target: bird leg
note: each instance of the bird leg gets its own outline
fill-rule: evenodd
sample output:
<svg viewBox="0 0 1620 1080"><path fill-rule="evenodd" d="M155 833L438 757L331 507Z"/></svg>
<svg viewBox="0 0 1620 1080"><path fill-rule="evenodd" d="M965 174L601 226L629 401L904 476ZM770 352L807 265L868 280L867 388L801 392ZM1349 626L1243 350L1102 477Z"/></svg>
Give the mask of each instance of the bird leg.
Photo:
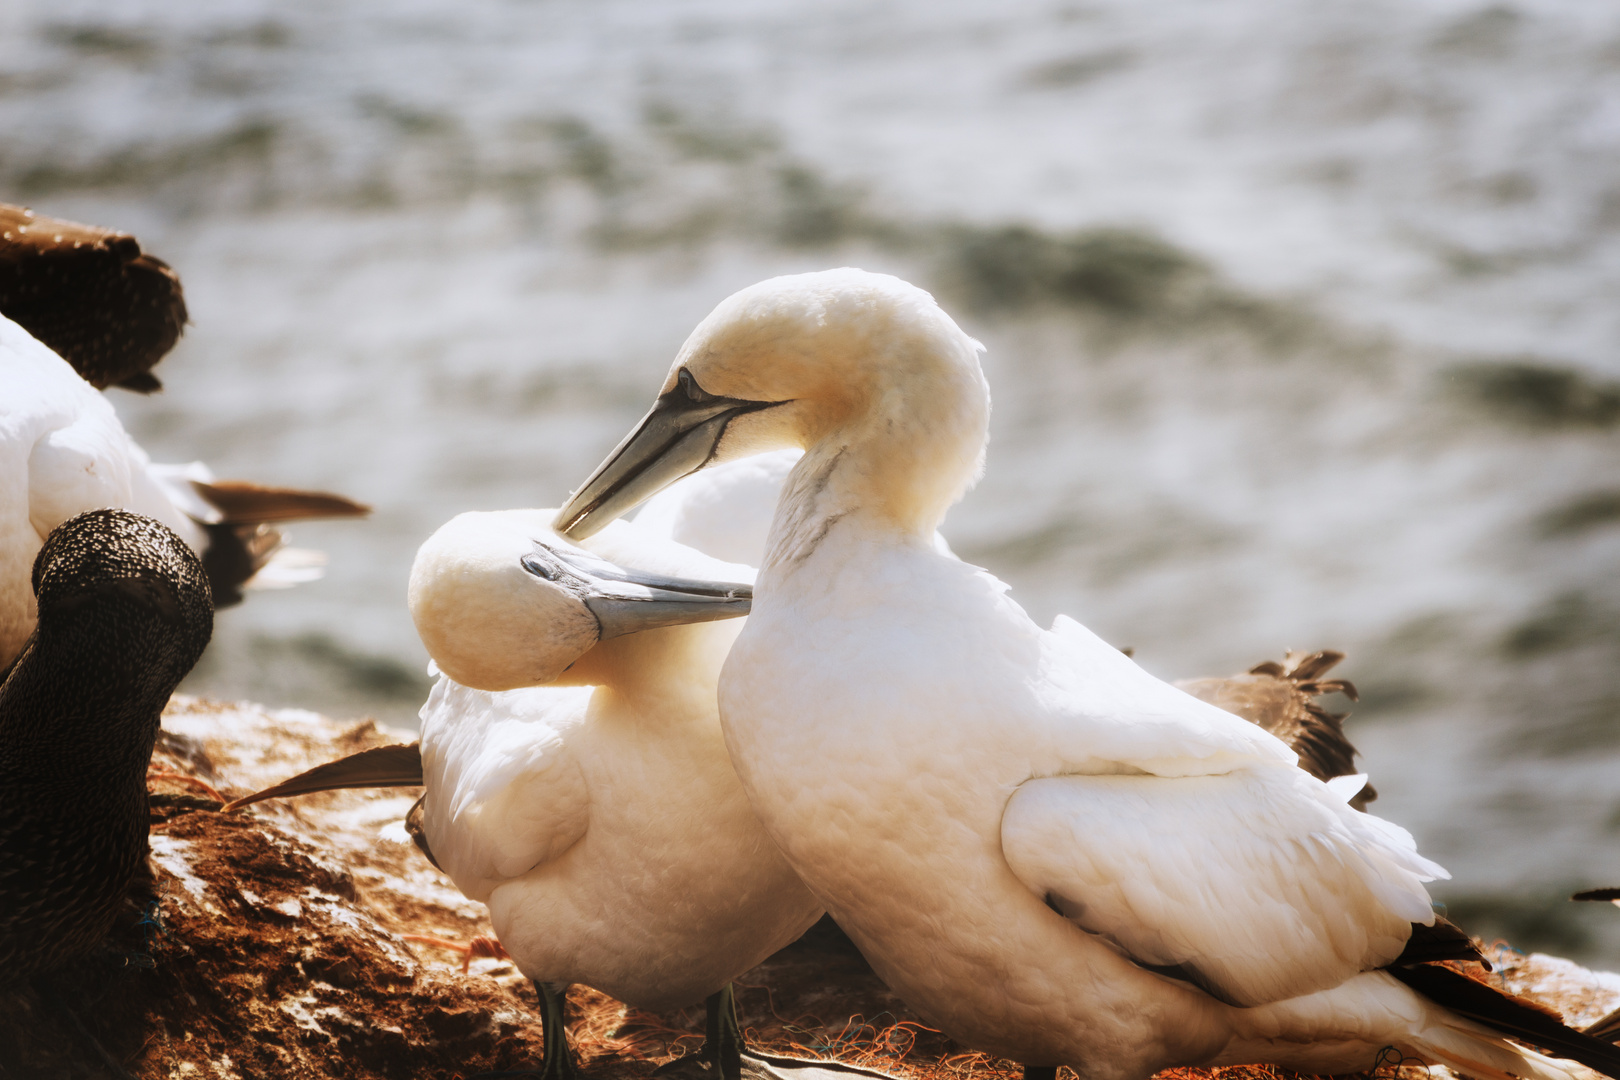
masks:
<svg viewBox="0 0 1620 1080"><path fill-rule="evenodd" d="M497 1071L476 1074L472 1080L502 1080L506 1078L535 1078L539 1080L580 1080L580 1075L574 1063L568 1044L566 1030L566 995L569 983L550 983L533 980L540 999L542 1020L543 1056L540 1069Z"/></svg>
<svg viewBox="0 0 1620 1080"><path fill-rule="evenodd" d="M729 983L706 999L705 1042L698 1052L709 1060L722 1080L741 1080L743 1038L736 1012L733 984Z"/></svg>
<svg viewBox="0 0 1620 1080"><path fill-rule="evenodd" d="M471 962L477 958L490 958L510 960L510 956L497 939L487 936L475 936L464 944L428 935L405 934L400 936L403 940L431 945L459 953L463 956L462 971L464 975L469 973Z"/></svg>
<svg viewBox="0 0 1620 1080"><path fill-rule="evenodd" d="M799 1070L848 1073L880 1080L892 1080L885 1074L832 1060L800 1059L767 1053L747 1048L737 1016L733 984L729 984L706 999L705 1042L696 1053L659 1066L654 1075L698 1073L706 1080L788 1080Z"/></svg>
<svg viewBox="0 0 1620 1080"><path fill-rule="evenodd" d="M568 984L545 983L536 981L535 985L541 998L543 1031L543 1053L541 1080L573 1080L576 1072L566 1033L566 995Z"/></svg>
<svg viewBox="0 0 1620 1080"><path fill-rule="evenodd" d="M677 1058L658 1067L654 1075L688 1074L708 1080L741 1080L744 1053L742 1035L736 1012L733 986L728 982L723 988L705 999L705 1029L704 1042L696 1053Z"/></svg>

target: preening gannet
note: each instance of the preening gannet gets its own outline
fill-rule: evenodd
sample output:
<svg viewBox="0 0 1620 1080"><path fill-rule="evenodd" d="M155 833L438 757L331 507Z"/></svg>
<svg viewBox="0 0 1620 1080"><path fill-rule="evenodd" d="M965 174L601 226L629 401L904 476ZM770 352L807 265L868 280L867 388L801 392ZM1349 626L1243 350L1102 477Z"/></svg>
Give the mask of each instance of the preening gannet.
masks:
<svg viewBox="0 0 1620 1080"><path fill-rule="evenodd" d="M238 481L215 481L202 465L156 466L126 433L105 396L79 376L71 366L13 321L0 317L0 669L15 656L33 628L35 613L28 572L46 536L64 521L87 510L119 506L157 519L181 536L202 557L218 607L241 600L239 587L271 563L282 538L270 523L306 517L358 516L369 509L339 496L270 488ZM298 567L287 583L312 576Z"/></svg>
<svg viewBox="0 0 1620 1080"><path fill-rule="evenodd" d="M714 685L738 625L735 621L668 626L606 638L609 619L530 567L537 539L551 538L551 510L458 516L424 545L413 568L410 605L420 633L443 673L423 711L424 833L439 864L468 896L487 904L498 938L520 969L541 988L548 1018L569 983L583 982L637 1007L658 1011L719 995L736 976L800 936L823 913L754 817L727 756L718 719ZM753 571L641 533L633 524L596 536L591 550L615 563L673 577L748 582ZM618 629L691 621L706 604L717 615L743 615L741 605L721 599L736 586L715 586L712 600L621 601L611 616ZM729 996L711 1001L711 1055L731 1054L722 1074L740 1076L740 1044ZM560 1023L546 1030L547 1069L563 1045ZM662 578L649 580L659 590L691 588Z"/></svg>
<svg viewBox="0 0 1620 1080"><path fill-rule="evenodd" d="M1140 1080L1165 1067L1267 1062L1318 1074L1367 1070L1384 1047L1484 1077L1577 1077L1585 1068L1508 1042L1506 1033L1620 1076L1620 1054L1441 966L1419 964L1434 917L1424 882L1443 875L1398 827L1353 809L1269 733L1155 679L1071 618L1038 628L990 574L936 553L931 534L981 469L990 402L975 343L923 291L892 277L847 269L764 281L723 301L683 345L652 409L570 500L555 521L559 533L582 539L676 478L714 463L785 445L804 448L777 508L752 614L725 664L718 691L728 749L755 811L799 874L895 991L958 1042L1020 1060L1037 1076L1065 1063L1086 1080Z"/></svg>
<svg viewBox="0 0 1620 1080"><path fill-rule="evenodd" d="M149 874L146 775L162 710L178 682L190 671L211 636L213 610L207 580L197 556L175 533L156 520L122 510L98 510L78 515L53 530L34 562L31 582L38 596L39 621L0 687L0 983L16 982L86 955L105 938Z"/></svg>
<svg viewBox="0 0 1620 1080"><path fill-rule="evenodd" d="M730 763L719 727L714 683L739 624L698 621L744 615L749 586L691 581L693 575L747 583L752 567L715 560L668 538L705 535L757 558L768 516L749 529L745 507L772 504L790 460L742 463L660 501L648 523L619 524L589 542L594 555L641 568L630 572L558 540L549 527L553 510L462 514L424 543L413 568L409 602L420 633L442 674L422 712L421 779L426 788L415 826L421 845L466 895L487 904L501 944L541 993L548 1077L570 1074L562 1010L567 984L580 981L644 1009L663 1010L707 999L708 1037L701 1053L723 1077L737 1080L745 1056L784 1066L784 1059L744 1053L730 995L729 981L801 935L823 912L756 821ZM354 785L355 767L339 763L252 797ZM373 759L392 782L401 782L396 761Z"/></svg>

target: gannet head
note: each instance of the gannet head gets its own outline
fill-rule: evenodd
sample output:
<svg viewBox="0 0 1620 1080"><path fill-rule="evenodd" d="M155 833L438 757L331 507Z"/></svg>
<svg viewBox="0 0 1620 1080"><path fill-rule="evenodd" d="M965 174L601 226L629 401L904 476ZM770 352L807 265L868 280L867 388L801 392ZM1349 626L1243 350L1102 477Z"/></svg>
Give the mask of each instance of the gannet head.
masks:
<svg viewBox="0 0 1620 1080"><path fill-rule="evenodd" d="M815 455L857 448L866 452L857 467L878 490L872 503L928 531L977 475L982 462L990 398L977 358L981 346L957 327L928 293L892 276L849 268L769 279L726 298L698 327L681 349L650 412L567 502L553 524L560 534L582 540L678 478L718 462L782 447L800 447Z"/></svg>
<svg viewBox="0 0 1620 1080"><path fill-rule="evenodd" d="M552 510L517 510L491 513L464 513L449 521L421 546L412 568L408 602L419 636L441 670L455 681L479 690L500 691L552 682L601 641L647 629L747 615L753 590L748 584L695 581L622 568L558 538L549 527Z"/></svg>

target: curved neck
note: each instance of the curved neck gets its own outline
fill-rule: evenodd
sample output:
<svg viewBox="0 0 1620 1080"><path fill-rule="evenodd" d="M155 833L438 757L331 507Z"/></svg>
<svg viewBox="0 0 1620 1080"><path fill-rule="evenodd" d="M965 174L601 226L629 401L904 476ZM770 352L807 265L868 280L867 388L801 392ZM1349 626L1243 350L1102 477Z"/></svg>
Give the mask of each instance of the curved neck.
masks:
<svg viewBox="0 0 1620 1080"><path fill-rule="evenodd" d="M3 756L25 762L40 776L95 774L112 783L144 776L163 710L175 685L173 658L147 640L136 644L120 641L129 651L123 655L84 651L82 639L65 648L35 633L0 691L0 743L4 744Z"/></svg>
<svg viewBox="0 0 1620 1080"><path fill-rule="evenodd" d="M877 394L862 414L841 424L812 443L787 479L772 523L763 570L784 570L805 560L833 527L857 523L899 541L918 540L928 544L949 507L972 485L982 466L990 403L976 365L954 379L934 378L918 394L898 386Z"/></svg>

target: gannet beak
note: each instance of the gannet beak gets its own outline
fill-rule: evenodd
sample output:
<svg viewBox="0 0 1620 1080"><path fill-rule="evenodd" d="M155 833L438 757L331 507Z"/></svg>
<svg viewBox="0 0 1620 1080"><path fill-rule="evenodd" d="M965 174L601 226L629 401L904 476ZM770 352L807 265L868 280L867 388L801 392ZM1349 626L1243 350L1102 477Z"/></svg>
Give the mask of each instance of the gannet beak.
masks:
<svg viewBox="0 0 1620 1080"><path fill-rule="evenodd" d="M637 427L616 447L563 507L552 525L558 533L574 540L584 540L673 482L708 465L731 419L743 414L769 408L782 402L759 402L712 395L703 390L685 368L680 369L674 388L661 395Z"/></svg>
<svg viewBox="0 0 1620 1080"><path fill-rule="evenodd" d="M674 578L625 568L577 550L559 550L536 540L534 550L519 561L530 574L561 585L576 593L598 621L601 640L655 628L740 617L750 613L752 585Z"/></svg>

